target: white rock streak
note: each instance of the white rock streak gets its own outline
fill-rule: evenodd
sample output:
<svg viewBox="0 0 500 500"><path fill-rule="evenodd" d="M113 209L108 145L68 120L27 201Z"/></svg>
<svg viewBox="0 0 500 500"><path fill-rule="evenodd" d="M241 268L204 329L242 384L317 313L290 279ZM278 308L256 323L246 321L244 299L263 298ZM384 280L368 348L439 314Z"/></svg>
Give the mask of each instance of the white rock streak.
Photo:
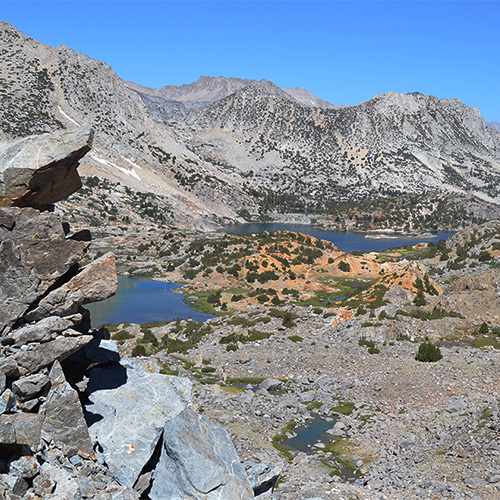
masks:
<svg viewBox="0 0 500 500"><path fill-rule="evenodd" d="M78 122L73 119L62 110L60 106L58 106L58 111L68 120L77 126L81 126Z"/></svg>

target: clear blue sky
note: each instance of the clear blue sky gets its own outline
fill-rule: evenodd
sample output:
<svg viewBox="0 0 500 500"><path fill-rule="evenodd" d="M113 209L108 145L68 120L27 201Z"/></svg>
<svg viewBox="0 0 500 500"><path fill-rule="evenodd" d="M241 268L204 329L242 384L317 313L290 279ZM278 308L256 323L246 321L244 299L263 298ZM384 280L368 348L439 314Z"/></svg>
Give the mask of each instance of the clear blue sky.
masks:
<svg viewBox="0 0 500 500"><path fill-rule="evenodd" d="M333 103L347 105L357 104L378 94L392 90L403 93L417 91L438 96L458 98L470 106L478 107L487 121L500 121L500 1L394 1L390 2L374 1L274 1L177 2L171 1L74 1L18 1L0 1L0 17L35 39L53 46L63 44L111 65L121 78L152 87L193 82L201 75L270 80L282 87L301 87Z"/></svg>

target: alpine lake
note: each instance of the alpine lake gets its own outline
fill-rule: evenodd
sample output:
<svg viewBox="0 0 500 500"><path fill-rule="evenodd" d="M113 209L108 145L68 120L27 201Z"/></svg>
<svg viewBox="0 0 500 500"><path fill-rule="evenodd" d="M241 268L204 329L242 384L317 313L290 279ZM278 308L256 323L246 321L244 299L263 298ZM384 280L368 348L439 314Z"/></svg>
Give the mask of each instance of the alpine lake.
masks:
<svg viewBox="0 0 500 500"><path fill-rule="evenodd" d="M105 324L128 323L164 322L179 318L184 319L192 319L199 322L213 317L212 315L198 312L189 306L189 301L181 294L173 292L180 286L145 277L131 276L119 276L117 294L113 297L104 301L90 304L86 307L91 311L92 325L96 327ZM275 231L284 230L295 231L329 241L336 245L340 250L348 252L363 251L384 251L390 248L430 241L436 242L440 239L447 239L454 232L439 232L421 235L398 235L394 233L354 233L322 230L312 225L296 225L271 223L231 225L225 228L226 232L236 234L248 234L266 231Z"/></svg>

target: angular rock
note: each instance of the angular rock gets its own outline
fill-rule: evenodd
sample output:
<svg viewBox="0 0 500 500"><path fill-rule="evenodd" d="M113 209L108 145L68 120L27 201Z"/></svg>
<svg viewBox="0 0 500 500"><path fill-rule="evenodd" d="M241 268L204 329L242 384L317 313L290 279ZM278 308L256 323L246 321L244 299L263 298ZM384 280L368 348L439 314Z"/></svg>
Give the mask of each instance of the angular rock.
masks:
<svg viewBox="0 0 500 500"><path fill-rule="evenodd" d="M12 388L14 392L20 401L25 401L33 398L39 395L48 384L50 380L48 376L41 373L38 373L33 375L19 379L12 383Z"/></svg>
<svg viewBox="0 0 500 500"><path fill-rule="evenodd" d="M77 171L79 161L91 148L93 136L93 131L86 126L75 130L58 132L8 141L0 142L0 206L34 207L42 210L46 209L48 205L64 199L81 187L81 180Z"/></svg>
<svg viewBox="0 0 500 500"><path fill-rule="evenodd" d="M108 253L90 264L68 282L50 293L40 301L38 307L25 316L27 319L36 321L49 315L65 316L76 313L83 304L100 301L110 297L116 293L117 287L117 279L115 262L115 258L112 253Z"/></svg>
<svg viewBox="0 0 500 500"><path fill-rule="evenodd" d="M64 469L55 466L45 461L40 468L41 476L45 478L45 481L48 481L47 485L55 483L55 488L53 492L54 498L68 500L81 500L82 498L79 486L77 482L69 472Z"/></svg>
<svg viewBox="0 0 500 500"><path fill-rule="evenodd" d="M282 470L282 464L274 464L250 462L245 462L244 465L247 475L254 492L255 497L257 497L261 500L273 498L273 492Z"/></svg>
<svg viewBox="0 0 500 500"><path fill-rule="evenodd" d="M0 415L0 444L23 444L37 447L40 442L40 434L43 415L24 413L15 413L17 414L4 415Z"/></svg>
<svg viewBox="0 0 500 500"><path fill-rule="evenodd" d="M78 337L61 337L46 343L37 345L34 349L26 351L21 351L15 354L15 360L19 366L20 373L26 374L36 372L45 367L53 363L55 360L62 361L92 340L94 338L90 335L85 335Z"/></svg>
<svg viewBox="0 0 500 500"><path fill-rule="evenodd" d="M15 408L14 407L16 403L16 399L13 393L8 389L7 389L1 394L0 399L0 415L7 412L13 408Z"/></svg>
<svg viewBox="0 0 500 500"><path fill-rule="evenodd" d="M2 475L1 478L2 482L6 485L11 493L18 496L20 498L27 492L28 488L28 483L21 477L14 475Z"/></svg>
<svg viewBox="0 0 500 500"><path fill-rule="evenodd" d="M33 481L33 487L35 494L39 495L40 497L44 498L48 495L52 494L56 486L56 482L45 474L37 475Z"/></svg>
<svg viewBox="0 0 500 500"><path fill-rule="evenodd" d="M51 388L46 401L43 406L45 418L42 425L42 437L47 441L53 440L55 444L61 448L66 455L71 457L81 450L87 453L93 453L93 448L91 443L87 426L80 401L77 393L66 380L60 364L56 360L50 372Z"/></svg>
<svg viewBox="0 0 500 500"><path fill-rule="evenodd" d="M137 366L130 365L124 360L121 364L103 368L98 367L91 370L87 390L91 404L86 407L87 417L91 439L103 448L103 456L112 474L120 484L132 487L137 480L144 466L152 455L162 432L165 422L174 417L191 404L191 384L188 379L146 372Z"/></svg>
<svg viewBox="0 0 500 500"><path fill-rule="evenodd" d="M1 392L2 394L6 387L6 376L2 370L0 368L0 394Z"/></svg>
<svg viewBox="0 0 500 500"><path fill-rule="evenodd" d="M45 318L34 324L26 325L9 333L10 338L14 339L14 345L20 345L32 342L45 342L51 340L53 335L61 332L78 324L78 320L81 320L81 315L75 315L66 318L62 318L58 316L52 316Z"/></svg>
<svg viewBox="0 0 500 500"><path fill-rule="evenodd" d="M260 383L259 388L263 389L269 392L270 391L277 391L283 386L282 382L276 379L269 378Z"/></svg>
<svg viewBox="0 0 500 500"><path fill-rule="evenodd" d="M86 251L88 243L65 239L60 216L53 213L41 213L31 208L9 208L0 210L0 218L9 216L14 219L14 226L10 229L0 226L0 311L0 336L5 327L11 326L20 319L30 306L38 301L57 280L72 277L74 270Z"/></svg>
<svg viewBox="0 0 500 500"><path fill-rule="evenodd" d="M39 473L40 466L35 456L23 456L18 459L11 462L9 466L9 474L20 477L26 479L30 479Z"/></svg>
<svg viewBox="0 0 500 500"><path fill-rule="evenodd" d="M5 358L0 358L0 372L6 377L16 377L20 375L19 367L13 356L9 356Z"/></svg>
<svg viewBox="0 0 500 500"><path fill-rule="evenodd" d="M249 500L254 498L253 490L228 433L224 428L214 425L207 419L188 408L167 422L164 428L161 457L153 476L153 482L149 498L153 500L162 500L168 498L195 498L199 500Z"/></svg>

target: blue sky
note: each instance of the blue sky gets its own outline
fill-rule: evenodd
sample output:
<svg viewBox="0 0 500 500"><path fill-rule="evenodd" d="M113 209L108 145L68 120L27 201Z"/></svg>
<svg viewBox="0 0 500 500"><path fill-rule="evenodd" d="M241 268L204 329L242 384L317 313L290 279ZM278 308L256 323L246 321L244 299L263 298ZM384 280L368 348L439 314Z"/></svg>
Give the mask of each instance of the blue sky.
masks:
<svg viewBox="0 0 500 500"><path fill-rule="evenodd" d="M44 43L56 46L62 44L110 64L121 78L152 87L192 83L201 75L270 80L282 87L301 87L335 104L353 105L391 90L404 93L416 91L441 97L458 98L470 106L478 107L487 121L500 121L500 1L366 1L251 1L181 1L74 1L16 1L0 1L0 18L9 22L28 35Z"/></svg>

